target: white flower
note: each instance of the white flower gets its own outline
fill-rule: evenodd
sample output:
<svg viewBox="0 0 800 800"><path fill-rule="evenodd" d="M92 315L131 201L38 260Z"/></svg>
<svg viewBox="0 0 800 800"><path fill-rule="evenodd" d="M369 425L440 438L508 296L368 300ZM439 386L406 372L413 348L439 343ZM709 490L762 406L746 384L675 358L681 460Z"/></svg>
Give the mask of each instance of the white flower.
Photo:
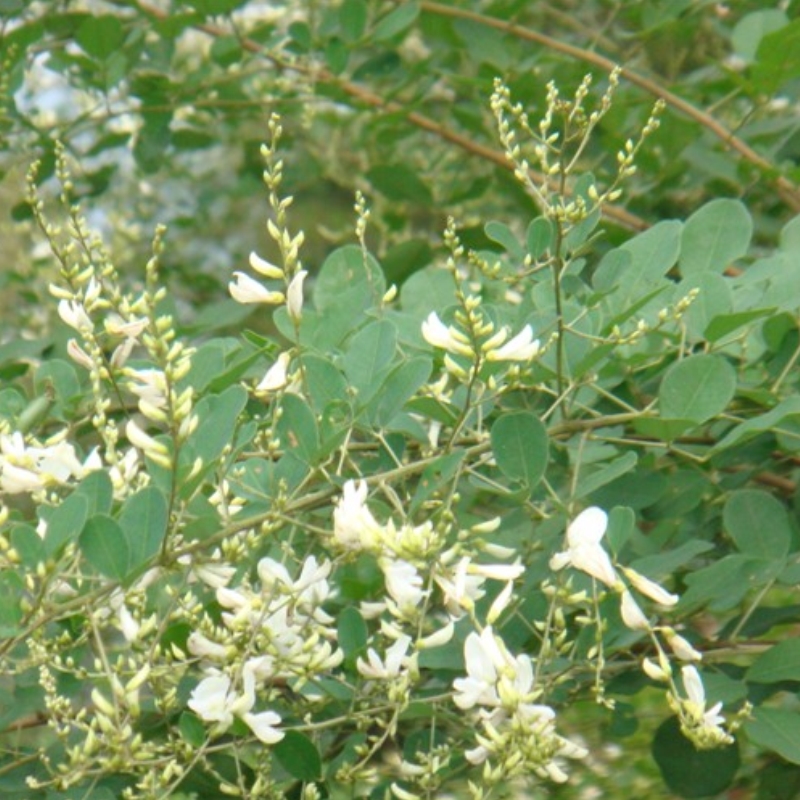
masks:
<svg viewBox="0 0 800 800"><path fill-rule="evenodd" d="M515 659L509 654L501 640L496 637L491 626L486 626L480 634L473 632L466 638L464 646L465 664L468 677L455 680L453 685L456 692L453 699L458 708L469 709L476 705L495 707L501 704L501 700L518 700L530 691L533 680L533 671L530 659L524 655ZM507 697L509 694L518 695L514 698Z"/></svg>
<svg viewBox="0 0 800 800"><path fill-rule="evenodd" d="M484 596L483 586L486 579L480 575L470 574L471 560L467 557L463 557L452 571L447 574L434 574L434 579L444 594L444 603L448 613L452 617L458 619L466 612L473 611L475 602Z"/></svg>
<svg viewBox="0 0 800 800"><path fill-rule="evenodd" d="M508 606L511 600L513 592L513 581L509 581L493 601L487 614L487 624L494 624L503 612Z"/></svg>
<svg viewBox="0 0 800 800"><path fill-rule="evenodd" d="M422 334L426 341L433 346L443 349L449 352L473 357L473 350L468 345L469 341L465 336L452 326L448 327L441 321L436 312L431 312L421 327Z"/></svg>
<svg viewBox="0 0 800 800"><path fill-rule="evenodd" d="M392 561L384 559L381 565L384 572L387 590L395 604L400 616L413 618L417 610L421 605L428 594L422 587L423 583L422 577L413 565L403 560Z"/></svg>
<svg viewBox="0 0 800 800"><path fill-rule="evenodd" d="M126 435L131 444L141 450L154 461L162 465L170 466L169 455L169 450L163 443L159 442L142 430L132 418L126 425Z"/></svg>
<svg viewBox="0 0 800 800"><path fill-rule="evenodd" d="M242 719L250 728L259 740L266 744L274 744L280 741L284 738L285 734L275 727L281 723L281 718L276 712L270 711L263 712L254 714L249 712L242 714Z"/></svg>
<svg viewBox="0 0 800 800"><path fill-rule="evenodd" d="M45 488L45 482L42 476L28 469L22 468L10 463L4 463L0 475L0 491L9 494L32 493Z"/></svg>
<svg viewBox="0 0 800 800"><path fill-rule="evenodd" d="M682 661L698 661L702 660L702 654L698 651L683 637L678 634L671 628L664 628L664 634L668 645L675 655Z"/></svg>
<svg viewBox="0 0 800 800"><path fill-rule="evenodd" d="M284 293L269 290L256 280L241 272L233 272L235 280L229 283L229 291L234 300L243 304L279 304L285 301Z"/></svg>
<svg viewBox="0 0 800 800"><path fill-rule="evenodd" d="M136 340L148 325L148 319L145 317L134 317L126 321L117 314L111 313L103 320L104 328L110 335L123 336Z"/></svg>
<svg viewBox="0 0 800 800"><path fill-rule="evenodd" d="M606 513L598 507L590 507L581 512L568 527L566 536L567 540L567 550L556 554L550 560L550 569L559 570L568 565L580 570L613 588L617 584L618 578L610 559L600 543L606 531L608 518Z"/></svg>
<svg viewBox="0 0 800 800"><path fill-rule="evenodd" d="M192 692L188 705L204 721L218 723L222 730L227 730L233 722L234 716L239 716L263 743L272 744L281 740L285 734L274 727L282 720L277 713L269 711L253 714L251 710L255 703L255 663L247 662L242 671L242 694L238 695L232 689L231 679L226 675L214 675L204 678Z"/></svg>
<svg viewBox="0 0 800 800"><path fill-rule="evenodd" d="M232 706L235 698L230 694L231 682L227 675L213 675L203 679L194 689L188 702L188 706L202 719L209 722L218 722L226 729L232 724L233 720Z"/></svg>
<svg viewBox="0 0 800 800"><path fill-rule="evenodd" d="M637 591L651 599L658 604L666 607L670 607L676 604L679 600L678 595L669 593L658 584L631 568L623 567L623 573Z"/></svg>
<svg viewBox="0 0 800 800"><path fill-rule="evenodd" d="M91 331L93 327L92 323L82 303L75 300L68 300L64 299L59 302L58 307L58 313L63 322L77 331Z"/></svg>
<svg viewBox="0 0 800 800"><path fill-rule="evenodd" d="M356 663L359 673L366 678L374 680L390 680L395 678L399 675L402 668L408 661L407 654L412 639L407 635L401 635L386 651L385 660L382 660L373 648L369 648L367 652L368 663L359 657Z"/></svg>
<svg viewBox="0 0 800 800"><path fill-rule="evenodd" d="M225 646L213 641L209 639L199 632L195 631L187 638L187 647L190 653L198 657L221 661L225 660L228 654L228 650Z"/></svg>
<svg viewBox="0 0 800 800"><path fill-rule="evenodd" d="M379 546L382 532L382 528L374 518L366 505L368 487L365 481L356 482L349 480L344 484L342 496L334 509L334 537L339 545L349 550L368 549L373 549Z"/></svg>
<svg viewBox="0 0 800 800"><path fill-rule="evenodd" d="M287 372L291 357L288 352L284 352L279 355L277 360L269 369L254 390L255 395L265 395L279 390L285 387L288 382L288 374Z"/></svg>
<svg viewBox="0 0 800 800"><path fill-rule="evenodd" d="M669 669L669 662L664 659L664 666L659 665L650 659L645 657L642 662L642 668L644 673L650 678L655 681L661 682L665 682L669 680L671 673Z"/></svg>
<svg viewBox="0 0 800 800"><path fill-rule="evenodd" d="M290 283L287 290L287 310L290 317L294 322L300 321L303 304L303 284L305 279L308 274L306 270L300 270L295 274Z"/></svg>
<svg viewBox="0 0 800 800"><path fill-rule="evenodd" d="M255 252L251 252L249 258L249 264L255 271L267 278L280 280L284 278L284 271L279 267L258 256Z"/></svg>
<svg viewBox="0 0 800 800"><path fill-rule="evenodd" d="M719 713L722 707L720 701L707 710L705 691L700 675L694 666L689 665L683 667L681 671L682 681L687 695L687 699L670 696L670 702L677 711L681 722L681 731L700 749L708 749L723 746L733 742L733 738L724 728L725 718Z"/></svg>
<svg viewBox="0 0 800 800"><path fill-rule="evenodd" d="M91 358L76 341L75 339L70 339L67 344L67 353L75 362L86 369L91 370L95 369L95 364Z"/></svg>
<svg viewBox="0 0 800 800"><path fill-rule="evenodd" d="M624 623L627 627L633 630L648 630L650 626L647 618L628 590L623 590L621 594L621 616Z"/></svg>
<svg viewBox="0 0 800 800"><path fill-rule="evenodd" d="M500 347L488 350L487 357L488 361L527 361L532 359L539 353L540 343L538 339L533 339L533 331L530 325L525 325L521 332Z"/></svg>

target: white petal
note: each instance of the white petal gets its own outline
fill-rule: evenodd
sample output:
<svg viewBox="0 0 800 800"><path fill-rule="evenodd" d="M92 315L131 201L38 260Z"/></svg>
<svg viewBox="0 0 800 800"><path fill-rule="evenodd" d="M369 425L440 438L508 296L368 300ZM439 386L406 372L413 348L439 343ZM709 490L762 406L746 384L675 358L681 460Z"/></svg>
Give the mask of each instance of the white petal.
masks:
<svg viewBox="0 0 800 800"><path fill-rule="evenodd" d="M266 744L274 744L280 741L284 738L284 732L277 730L275 726L281 723L281 718L277 713L270 711L266 711L257 714L249 713L242 714L242 719L250 728L259 740Z"/></svg>
<svg viewBox="0 0 800 800"><path fill-rule="evenodd" d="M292 279L287 290L287 310L291 318L296 322L300 320L303 304L303 284L305 279L308 274L306 270L300 270Z"/></svg>
<svg viewBox="0 0 800 800"><path fill-rule="evenodd" d="M233 272L235 280L229 283L229 291L234 300L243 304L263 303L270 304L277 304L281 303L285 300L285 296L280 292L270 291L260 283L242 272Z"/></svg>
<svg viewBox="0 0 800 800"><path fill-rule="evenodd" d="M694 666L689 665L682 668L681 673L685 690L689 699L702 708L705 704L705 692L703 683L698 671Z"/></svg>
<svg viewBox="0 0 800 800"><path fill-rule="evenodd" d="M588 544L598 544L602 539L607 529L608 519L606 512L597 507L589 507L579 514L567 528L567 541L570 548Z"/></svg>
<svg viewBox="0 0 800 800"><path fill-rule="evenodd" d="M538 353L540 349L540 341L533 339L533 332L530 325L526 325L520 333L500 347L489 351L487 358L491 361L502 361L506 360L521 361L528 361L535 357Z"/></svg>
<svg viewBox="0 0 800 800"><path fill-rule="evenodd" d="M249 264L255 271L267 278L280 280L284 278L284 272L281 268L276 266L257 255L255 252L251 252L249 258Z"/></svg>
<svg viewBox="0 0 800 800"><path fill-rule="evenodd" d="M648 597L660 605L667 607L674 606L679 600L679 596L668 592L658 584L645 576L630 568L624 568L624 573L636 590L642 594Z"/></svg>
<svg viewBox="0 0 800 800"><path fill-rule="evenodd" d="M621 598L621 614L623 622L629 628L633 630L648 630L650 626L647 618L629 591L623 590Z"/></svg>

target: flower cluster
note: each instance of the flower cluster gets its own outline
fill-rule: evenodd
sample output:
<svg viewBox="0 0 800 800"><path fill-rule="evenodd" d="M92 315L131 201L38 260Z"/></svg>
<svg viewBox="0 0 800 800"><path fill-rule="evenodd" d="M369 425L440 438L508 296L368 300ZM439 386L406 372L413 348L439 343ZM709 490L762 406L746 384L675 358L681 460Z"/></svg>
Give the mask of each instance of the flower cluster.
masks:
<svg viewBox="0 0 800 800"><path fill-rule="evenodd" d="M84 461L79 458L73 445L66 440L67 431L62 432L41 443L26 440L22 433L16 432L0 434L0 494L35 494L54 486L63 485L74 479L80 479L91 470L98 469L102 466L98 454L94 450Z"/></svg>
<svg viewBox="0 0 800 800"><path fill-rule="evenodd" d="M484 595L483 586L487 579L507 581L506 589L499 594L489 613L497 617L510 600L511 584L525 571L521 564L485 564L474 560L478 548L497 557L509 557L514 551L499 546L482 544L478 536L496 529L499 519L473 527L471 531L472 548L461 542L452 545L448 543L448 530L437 528L429 520L419 525L405 523L398 526L390 519L383 525L376 520L366 504L368 489L366 482L346 481L342 496L334 511L333 540L340 549L352 552L366 551L376 556L385 577L387 596L385 601L365 608L368 615L374 616L387 609L395 619L413 623L422 615L434 584L440 589L442 605L450 622L434 636L437 642L446 641L452 633L452 621L474 610L475 602Z"/></svg>
<svg viewBox="0 0 800 800"><path fill-rule="evenodd" d="M724 729L725 719L721 713L722 703L718 702L707 709L705 690L700 673L693 665L685 665L680 672L686 696L684 697L674 688L668 695L668 701L679 718L682 732L700 749L713 749L733 743L733 737Z"/></svg>
<svg viewBox="0 0 800 800"><path fill-rule="evenodd" d="M629 585L621 579L601 541L605 535L608 523L608 516L601 508L591 507L580 513L568 526L566 536L567 550L554 554L550 561L550 569L557 570L570 566L594 578L620 594L622 619L630 629L648 629L650 624L631 593L631 588L663 607L673 607L679 600L678 596L668 592L656 583L632 568L622 566L621 570Z"/></svg>
<svg viewBox="0 0 800 800"><path fill-rule="evenodd" d="M554 554L550 561L551 569L558 570L568 566L585 573L620 595L620 613L623 623L632 630L645 632L650 636L657 653L657 663L649 658L643 659L642 669L651 679L668 684L667 699L680 718L682 732L699 747L704 749L721 746L731 742L732 738L723 726L725 718L719 713L723 704L717 703L710 709L706 709L704 688L698 670L690 663L683 666L681 672L686 698L681 694L674 682L668 651L682 662L702 661L702 654L670 626L652 624L634 597L633 591L648 598L662 608L670 608L678 603L679 597L630 567L623 566L615 567L609 555L601 543L608 525L607 514L601 509L591 506L579 514L568 526L566 536L567 550Z"/></svg>
<svg viewBox="0 0 800 800"><path fill-rule="evenodd" d="M207 675L194 690L189 706L204 720L215 723L219 732L226 730L238 715L263 742L275 742L281 737L273 728L281 721L275 712L252 713L258 686L266 687L281 681L292 680L296 688L338 666L343 658L343 652L335 646L336 632L332 627L333 619L322 609L331 591L327 580L331 570L331 562L318 563L315 557L309 556L303 563L298 577L293 580L284 565L270 558L260 559L257 569L259 584L256 589L245 584L233 589L225 585L230 574L197 575L215 588L216 600L223 610L220 625L206 615L186 642L189 652L204 663ZM242 664L241 654L247 654Z"/></svg>
<svg viewBox="0 0 800 800"><path fill-rule="evenodd" d="M555 724L555 711L550 707L536 702L541 693L536 686L533 663L526 654L513 657L491 626L486 626L480 634L473 632L466 639L464 649L467 677L454 680L454 703L463 710L476 709L480 731L476 736L477 746L464 754L471 764L484 764L483 779L488 784L495 784L532 772L543 778L559 782L567 781L567 776L562 767L562 758L584 758L587 750L557 734Z"/></svg>

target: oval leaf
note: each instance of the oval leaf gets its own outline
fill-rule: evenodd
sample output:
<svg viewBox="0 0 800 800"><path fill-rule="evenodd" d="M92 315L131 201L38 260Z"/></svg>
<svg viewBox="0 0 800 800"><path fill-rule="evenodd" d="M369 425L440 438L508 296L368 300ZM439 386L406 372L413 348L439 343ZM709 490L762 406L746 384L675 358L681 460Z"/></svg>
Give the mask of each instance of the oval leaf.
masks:
<svg viewBox="0 0 800 800"><path fill-rule="evenodd" d="M667 371L663 378L659 393L659 398L662 417L673 419L685 419L698 423L702 423L725 410L734 395L736 388L736 372L727 360L717 355L694 355L675 363Z"/></svg>
<svg viewBox="0 0 800 800"><path fill-rule="evenodd" d="M739 767L741 761L738 747L736 743L723 748L710 750L699 750L681 733L677 718L673 717L663 723L656 732L652 747L653 756L668 787L679 796L686 798L706 797L717 794L730 785Z"/></svg>
<svg viewBox="0 0 800 800"><path fill-rule="evenodd" d="M277 759L287 772L299 780L317 780L321 774L321 759L317 748L308 737L297 731L287 731L283 739L274 746L274 752Z"/></svg>
<svg viewBox="0 0 800 800"><path fill-rule="evenodd" d="M747 252L752 234L753 224L747 208L738 200L721 198L710 202L693 214L685 224L681 244L680 270L684 277L707 271L721 272L733 262Z"/></svg>
<svg viewBox="0 0 800 800"><path fill-rule="evenodd" d="M769 708L757 708L753 713L753 718L744 724L744 728L749 738L756 744L774 751L787 760L795 764L800 764L800 714L794 711Z"/></svg>
<svg viewBox="0 0 800 800"><path fill-rule="evenodd" d="M745 677L747 681L758 683L775 683L786 680L800 681L800 637L783 641L774 646L759 656L747 672Z"/></svg>
<svg viewBox="0 0 800 800"><path fill-rule="evenodd" d="M114 519L104 514L98 514L88 520L79 538L80 549L88 562L103 575L121 581L126 577L129 568L130 558L129 547L122 529Z"/></svg>
<svg viewBox="0 0 800 800"><path fill-rule="evenodd" d="M779 501L767 493L759 490L741 490L731 494L726 503L723 514L724 527L742 553L773 559L783 559L788 553L791 541L792 532L787 512Z"/></svg>
<svg viewBox="0 0 800 800"><path fill-rule="evenodd" d="M532 489L541 479L544 474L548 459L548 451L549 443L546 429L537 417L527 412L514 412L499 418L492 427L491 432L492 450L499 468L507 477L520 482Z"/></svg>
<svg viewBox="0 0 800 800"><path fill-rule="evenodd" d="M120 515L120 524L130 551L130 566L135 568L143 564L157 553L161 547L166 532L168 512L167 502L163 494L156 487L147 487L127 499Z"/></svg>

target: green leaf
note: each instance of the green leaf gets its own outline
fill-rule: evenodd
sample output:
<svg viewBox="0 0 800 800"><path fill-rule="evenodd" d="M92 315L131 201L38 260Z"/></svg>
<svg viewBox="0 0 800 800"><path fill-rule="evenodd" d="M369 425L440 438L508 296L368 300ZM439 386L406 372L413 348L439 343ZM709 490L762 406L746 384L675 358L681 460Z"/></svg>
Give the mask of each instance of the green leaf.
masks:
<svg viewBox="0 0 800 800"><path fill-rule="evenodd" d="M81 24L76 33L76 41L87 54L102 61L118 51L126 36L120 19L112 15L91 15Z"/></svg>
<svg viewBox="0 0 800 800"><path fill-rule="evenodd" d="M377 320L365 326L351 340L343 360L343 369L349 383L358 392L360 401L365 402L379 389L388 367L392 361L397 347L397 329L389 320Z"/></svg>
<svg viewBox="0 0 800 800"><path fill-rule="evenodd" d="M127 499L121 511L119 522L125 537L130 553L130 567L136 568L144 564L160 550L167 529L168 515L167 501L162 493L156 488L151 486L141 490Z"/></svg>
<svg viewBox="0 0 800 800"><path fill-rule="evenodd" d="M21 600L27 594L24 581L18 570L3 570L0 574L0 638L6 638L16 635L19 631L19 624L22 620L23 612Z"/></svg>
<svg viewBox="0 0 800 800"><path fill-rule="evenodd" d="M760 43L764 36L781 29L788 23L788 19L784 11L775 8L756 11L744 15L736 24L731 35L731 43L736 55L748 62L752 62L755 58Z"/></svg>
<svg viewBox="0 0 800 800"><path fill-rule="evenodd" d="M800 681L800 638L792 638L778 643L759 656L745 674L745 680L756 683L777 683L781 681Z"/></svg>
<svg viewBox="0 0 800 800"><path fill-rule="evenodd" d="M44 543L39 535L33 527L28 525L15 525L11 531L11 545L18 554L22 565L31 570L35 569L38 564L46 560L46 552Z"/></svg>
<svg viewBox="0 0 800 800"><path fill-rule="evenodd" d="M687 419L700 424L723 412L727 407L736 392L736 372L732 365L722 356L711 354L703 354L691 356L673 364L664 375L659 392L660 409L662 417L669 419Z"/></svg>
<svg viewBox="0 0 800 800"><path fill-rule="evenodd" d="M614 293L606 300L612 314L629 316L629 307L641 298L654 292L663 282L664 276L676 263L680 250L682 223L670 220L661 222L625 243L622 247L608 252L603 258L592 279L594 287L599 291Z"/></svg>
<svg viewBox="0 0 800 800"><path fill-rule="evenodd" d="M548 219L544 217L538 217L531 221L526 232L526 244L528 253L533 259L537 259L544 255L552 245L554 231L552 222Z"/></svg>
<svg viewBox="0 0 800 800"><path fill-rule="evenodd" d="M205 743L207 736L205 724L193 713L189 711L184 711L180 716L178 726L180 733L182 739L194 748L199 748Z"/></svg>
<svg viewBox="0 0 800 800"><path fill-rule="evenodd" d="M638 455L634 452L628 452L593 472L585 475L581 474L574 496L577 499L584 497L628 472L634 468L638 462Z"/></svg>
<svg viewBox="0 0 800 800"><path fill-rule="evenodd" d="M375 26L372 34L374 39L378 41L383 41L391 38L404 31L413 24L419 14L419 3L414 0L408 2L404 2L381 19Z"/></svg>
<svg viewBox="0 0 800 800"><path fill-rule="evenodd" d="M368 628L357 608L352 605L344 608L337 621L337 640L346 657L351 659L360 654L365 649L368 639Z"/></svg>
<svg viewBox="0 0 800 800"><path fill-rule="evenodd" d="M212 60L221 67L228 67L241 61L243 52L240 38L233 36L218 36L213 38L209 54Z"/></svg>
<svg viewBox="0 0 800 800"><path fill-rule="evenodd" d="M310 354L304 354L302 360L309 396L316 411L321 411L333 402L344 402L348 401L347 384L344 376L330 360Z"/></svg>
<svg viewBox="0 0 800 800"><path fill-rule="evenodd" d="M698 294L687 310L683 318L687 326L690 336L697 341L703 339L704 332L711 319L717 316L731 312L733 305L730 281L717 273L709 272L702 272L685 279L675 289L674 298L676 302L689 295L690 291L697 290Z"/></svg>
<svg viewBox="0 0 800 800"><path fill-rule="evenodd" d="M368 13L367 4L362 0L344 0L339 9L339 21L342 34L345 40L349 42L355 42L361 38L366 27Z"/></svg>
<svg viewBox="0 0 800 800"><path fill-rule="evenodd" d="M432 370L432 361L426 357L416 357L399 365L391 372L381 388L374 414L374 421L381 426L387 426L410 398L414 396L418 389L428 381Z"/></svg>
<svg viewBox="0 0 800 800"><path fill-rule="evenodd" d="M285 393L281 399L281 414L276 424L276 429L279 439L286 450L292 453L306 464L312 463L316 458L319 448L319 439L315 416L304 400L294 393Z"/></svg>
<svg viewBox="0 0 800 800"><path fill-rule="evenodd" d="M513 412L500 417L493 425L490 433L492 449L498 467L508 478L523 483L528 489L536 486L543 476L547 465L549 444L547 432L541 421L534 415L528 412Z"/></svg>
<svg viewBox="0 0 800 800"><path fill-rule="evenodd" d="M89 515L93 510L86 496L76 491L55 508L47 519L47 528L44 541L45 552L49 556L53 556L65 544L76 540L83 528Z"/></svg>
<svg viewBox="0 0 800 800"><path fill-rule="evenodd" d="M417 173L407 165L402 163L377 165L366 172L366 177L377 191L384 195L390 200L397 202L408 202L427 206L432 204L432 196L428 187L420 178Z"/></svg>
<svg viewBox="0 0 800 800"><path fill-rule="evenodd" d="M772 562L746 555L732 554L688 574L685 579L687 587L681 597L678 608L686 612L707 604L715 611L726 611L736 606L750 590L758 588L776 577L777 571Z"/></svg>
<svg viewBox="0 0 800 800"><path fill-rule="evenodd" d="M723 521L726 530L742 553L765 558L782 560L788 553L792 536L792 530L787 512L782 504L770 494L759 490L746 489L734 492L728 498L723 513Z"/></svg>
<svg viewBox="0 0 800 800"><path fill-rule="evenodd" d="M738 425L711 449L713 454L734 446L763 432L770 432L777 428L785 421L800 416L800 397L793 396L786 399L769 411L759 416L750 419Z"/></svg>
<svg viewBox="0 0 800 800"><path fill-rule="evenodd" d="M510 255L514 258L521 261L524 257L524 252L522 247L508 225L495 221L489 221L484 227L484 232L489 239L498 244Z"/></svg>
<svg viewBox="0 0 800 800"><path fill-rule="evenodd" d="M681 251L681 236L683 224L673 219L660 222L626 242L621 248L624 252L628 252L632 257L631 269L637 276L647 282L651 282L665 275L676 262ZM628 275L623 277L626 285L632 276Z"/></svg>
<svg viewBox="0 0 800 800"><path fill-rule="evenodd" d="M465 455L463 450L456 450L440 457L430 464L423 470L420 480L417 485L409 510L409 515L412 516L418 512L430 498L450 482L460 467Z"/></svg>
<svg viewBox="0 0 800 800"><path fill-rule="evenodd" d="M273 751L276 758L286 771L295 778L306 781L317 780L321 775L321 760L319 752L313 742L305 735L297 731L286 731L284 738L275 745Z"/></svg>
<svg viewBox="0 0 800 800"><path fill-rule="evenodd" d="M781 89L786 82L800 75L800 19L795 19L787 25L763 37L758 47L755 64L752 71L753 80L758 90L770 95Z"/></svg>
<svg viewBox="0 0 800 800"><path fill-rule="evenodd" d="M400 303L404 311L415 313L421 318L427 317L431 310L435 309L440 311L455 303L455 285L451 274L442 269L434 267L428 267L413 274L404 282L400 292Z"/></svg>
<svg viewBox="0 0 800 800"><path fill-rule="evenodd" d="M703 332L704 337L711 343L717 342L742 327L754 321L770 315L774 312L775 308L763 308L745 311L722 314L713 317Z"/></svg>
<svg viewBox="0 0 800 800"><path fill-rule="evenodd" d="M734 261L742 256L747 252L752 234L753 225L751 217L745 205L737 200L722 198L709 202L697 211L687 220L683 232L681 247L680 269L683 276L688 277L706 271L722 272Z"/></svg>
<svg viewBox="0 0 800 800"><path fill-rule="evenodd" d="M664 722L658 729L653 740L652 749L653 756L669 789L681 797L688 798L707 797L724 791L731 783L741 763L741 759L737 742L722 748L707 750L698 750L680 731L680 725L676 717L672 717Z"/></svg>
<svg viewBox="0 0 800 800"><path fill-rule="evenodd" d="M34 386L37 394L44 394L48 391L54 392L57 400L62 403L68 401L81 393L81 386L74 366L69 362L59 359L48 359L37 369L34 380Z"/></svg>
<svg viewBox="0 0 800 800"><path fill-rule="evenodd" d="M92 517L87 521L79 538L79 544L81 551L88 562L102 574L118 581L123 581L128 572L130 564L130 553L128 543L121 527L112 517L103 514L99 514Z"/></svg>
<svg viewBox="0 0 800 800"><path fill-rule="evenodd" d="M753 712L753 718L744 723L744 729L748 736L754 743L777 753L783 758L792 763L800 765L800 714L795 711L760 707Z"/></svg>
<svg viewBox="0 0 800 800"><path fill-rule="evenodd" d="M88 515L91 516L98 513L109 513L113 500L113 485L109 475L105 470L97 470L90 473L79 485L74 494L84 497L88 502Z"/></svg>
<svg viewBox="0 0 800 800"><path fill-rule="evenodd" d="M317 310L342 315L346 318L350 329L359 324L363 319L361 312L378 305L386 290L385 281L379 265L372 256L365 255L359 246L349 245L336 250L327 257L314 284L313 291L314 303Z"/></svg>
<svg viewBox="0 0 800 800"><path fill-rule="evenodd" d="M217 395L208 396L199 401L194 411L199 421L196 429L188 440L188 444L192 447L194 455L201 458L206 466L210 465L222 452L225 447L233 441L234 433L238 420L247 402L247 392L242 386L234 385Z"/></svg>

